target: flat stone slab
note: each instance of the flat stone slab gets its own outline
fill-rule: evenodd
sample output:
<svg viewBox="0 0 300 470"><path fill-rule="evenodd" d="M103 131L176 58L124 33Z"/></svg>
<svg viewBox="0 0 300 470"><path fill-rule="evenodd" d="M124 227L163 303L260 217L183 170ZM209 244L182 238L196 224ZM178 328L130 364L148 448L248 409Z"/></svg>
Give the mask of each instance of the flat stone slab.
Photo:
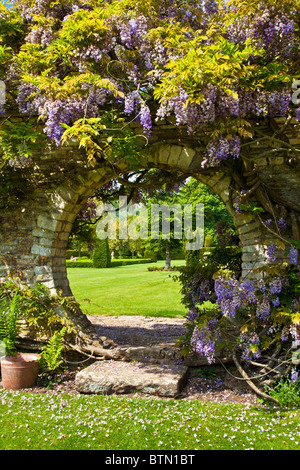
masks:
<svg viewBox="0 0 300 470"><path fill-rule="evenodd" d="M126 394L135 392L168 397L174 397L178 395L182 389L188 371L188 367L180 365L158 364L153 364L138 362L109 361L96 362L76 374L75 382L76 390L82 393L105 395L116 394Z"/></svg>

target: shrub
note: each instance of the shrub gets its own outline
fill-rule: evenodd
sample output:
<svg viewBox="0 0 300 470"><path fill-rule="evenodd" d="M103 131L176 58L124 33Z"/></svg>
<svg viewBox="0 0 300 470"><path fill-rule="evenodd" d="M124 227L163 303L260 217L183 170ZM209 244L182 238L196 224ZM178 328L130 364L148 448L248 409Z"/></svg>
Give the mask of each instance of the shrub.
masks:
<svg viewBox="0 0 300 470"><path fill-rule="evenodd" d="M211 236L206 236L204 244L204 247L211 247L213 242L213 240Z"/></svg>
<svg viewBox="0 0 300 470"><path fill-rule="evenodd" d="M96 268L106 268L110 267L111 261L111 256L107 239L103 239L105 240L98 240L97 244L99 245L94 249L92 261L93 261L93 266Z"/></svg>
<svg viewBox="0 0 300 470"><path fill-rule="evenodd" d="M164 267L156 266L151 266L147 268L147 270L152 272L153 271L179 271L181 267L179 266L169 267L171 268L165 269Z"/></svg>
<svg viewBox="0 0 300 470"><path fill-rule="evenodd" d="M111 267L121 266L137 264L147 264L152 262L152 260L150 259L113 259L115 260L111 260Z"/></svg>
<svg viewBox="0 0 300 470"><path fill-rule="evenodd" d="M4 349L3 353L7 355L14 355L16 351L16 345L17 339L21 329L20 320L19 315L20 317L19 297L18 290L10 301L6 298L1 296L0 303L0 339L4 344L5 351Z"/></svg>
<svg viewBox="0 0 300 470"><path fill-rule="evenodd" d="M186 250L185 253L186 266L194 266L199 264L200 254L200 250Z"/></svg>
<svg viewBox="0 0 300 470"><path fill-rule="evenodd" d="M12 300L18 295L18 309L20 313L20 318L24 323L25 329L29 336L34 337L38 340L47 337L51 337L55 331L61 331L63 327L66 327L66 332L69 338L73 337L78 330L70 319L60 314L59 310L62 306L72 314L76 314L79 305L74 300L58 295L52 295L48 288L41 284L37 284L30 286L14 281L8 281L0 286L0 295L1 301L9 304L12 309Z"/></svg>
<svg viewBox="0 0 300 470"><path fill-rule="evenodd" d="M144 258L148 258L151 259L152 262L157 262L158 258L158 257L157 253L152 250L148 249L145 249L144 256Z"/></svg>
<svg viewBox="0 0 300 470"><path fill-rule="evenodd" d="M269 396L277 400L278 404L283 407L294 407L292 406L300 407L300 390L299 383L297 384L293 383L293 381L287 379L283 379L272 387L266 387L266 391L268 392Z"/></svg>

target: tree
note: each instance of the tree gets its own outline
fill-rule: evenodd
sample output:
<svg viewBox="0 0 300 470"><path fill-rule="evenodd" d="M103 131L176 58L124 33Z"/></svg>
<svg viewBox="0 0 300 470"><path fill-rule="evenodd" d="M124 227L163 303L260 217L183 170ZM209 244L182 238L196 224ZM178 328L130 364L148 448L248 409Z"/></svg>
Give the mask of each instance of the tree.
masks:
<svg viewBox="0 0 300 470"><path fill-rule="evenodd" d="M179 224L179 230L176 224L176 218L179 216L172 206L177 205L178 207L178 192L174 191L170 192L165 187L158 191L153 191L151 196L148 200L147 204L149 217L149 230L150 236L143 244L146 250L154 252L156 256L159 254L165 258L165 264L164 269L168 270L171 266L172 255L183 250L183 240L184 236L183 231L183 225L180 219ZM158 228L158 233L154 236L152 232L152 225L151 218L155 219L157 216ZM164 207L169 210L157 213L159 214L152 214L152 208L155 204L156 207ZM163 233L163 223L166 224L166 229L167 233ZM182 213L182 208L180 208L180 216Z"/></svg>
<svg viewBox="0 0 300 470"><path fill-rule="evenodd" d="M218 243L218 239L216 229L218 223L225 223L233 233L236 231L233 222L232 218L225 206L217 195L204 184L191 177L181 188L179 192L179 201L182 206L185 204L191 204L194 206L197 204L204 204L204 238L211 237L212 246Z"/></svg>
<svg viewBox="0 0 300 470"><path fill-rule="evenodd" d="M96 236L96 229L93 221L96 217L96 202L90 197L81 209L73 224L71 232L69 238L68 244L71 248L75 247L78 252L78 255L81 256L81 251L84 246L90 251L94 251L93 250L96 244L97 237Z"/></svg>

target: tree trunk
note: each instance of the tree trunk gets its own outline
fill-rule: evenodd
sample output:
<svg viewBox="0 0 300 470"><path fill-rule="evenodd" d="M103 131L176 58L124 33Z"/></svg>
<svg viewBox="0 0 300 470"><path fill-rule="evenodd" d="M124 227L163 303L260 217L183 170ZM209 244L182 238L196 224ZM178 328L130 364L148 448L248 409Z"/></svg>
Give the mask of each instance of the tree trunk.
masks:
<svg viewBox="0 0 300 470"><path fill-rule="evenodd" d="M168 241L166 243L166 248L165 252L166 256L164 269L166 270L170 268L171 264L171 260L170 245Z"/></svg>

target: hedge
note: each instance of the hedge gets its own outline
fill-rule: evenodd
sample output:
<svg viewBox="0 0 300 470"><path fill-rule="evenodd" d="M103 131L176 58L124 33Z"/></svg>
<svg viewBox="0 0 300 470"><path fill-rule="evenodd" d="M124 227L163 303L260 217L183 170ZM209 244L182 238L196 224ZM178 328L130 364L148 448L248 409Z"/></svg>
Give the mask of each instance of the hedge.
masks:
<svg viewBox="0 0 300 470"><path fill-rule="evenodd" d="M66 251L66 258L69 259L72 257L79 257L79 253L78 250L73 249L69 249L67 250ZM80 258L82 257L91 258L91 253L87 250L81 250Z"/></svg>
<svg viewBox="0 0 300 470"><path fill-rule="evenodd" d="M110 261L112 262L110 267L124 266L126 265L141 264L152 263L151 259L114 259ZM76 261L66 260L66 267L83 267L92 268L93 266L93 261L90 259L80 259L80 258Z"/></svg>

